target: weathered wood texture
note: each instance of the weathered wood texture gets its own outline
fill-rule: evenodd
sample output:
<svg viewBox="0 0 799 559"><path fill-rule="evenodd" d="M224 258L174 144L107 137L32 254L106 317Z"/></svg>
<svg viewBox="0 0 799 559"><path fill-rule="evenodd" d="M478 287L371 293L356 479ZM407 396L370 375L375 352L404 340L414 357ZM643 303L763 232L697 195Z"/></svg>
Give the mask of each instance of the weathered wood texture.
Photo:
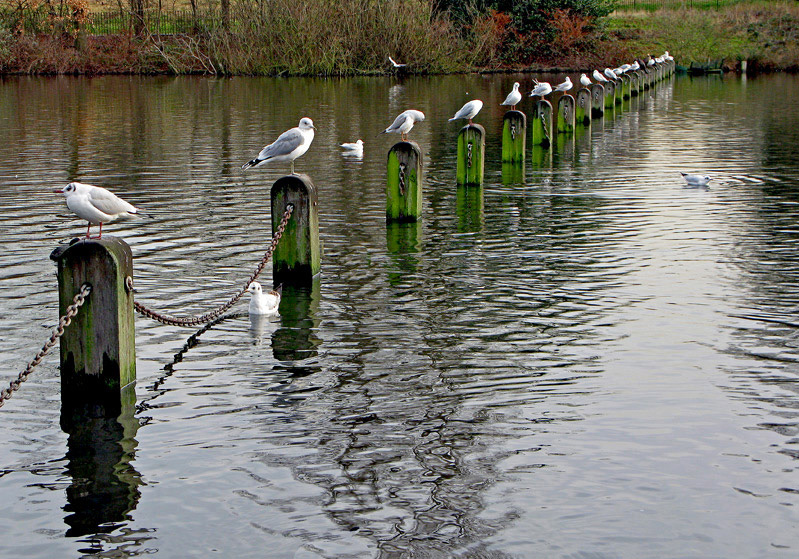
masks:
<svg viewBox="0 0 799 559"><path fill-rule="evenodd" d="M321 271L321 249L319 239L318 197L316 188L308 175L300 174L281 177L272 186L271 195L272 233L276 231L288 204L293 204L294 209L283 234L273 254L273 280L275 284L307 284Z"/></svg>
<svg viewBox="0 0 799 559"><path fill-rule="evenodd" d="M553 108L549 101L545 100L540 100L535 105L532 128L532 145L535 146L549 147L552 143L553 125Z"/></svg>
<svg viewBox="0 0 799 559"><path fill-rule="evenodd" d="M468 124L462 128L458 136L457 147L457 167L456 171L457 185L482 185L484 178L485 140L485 130L480 124Z"/></svg>
<svg viewBox="0 0 799 559"><path fill-rule="evenodd" d="M63 316L84 282L90 284L92 289L85 302L60 339L60 350L62 401L68 408L77 407L88 402L97 404L113 415L121 408L121 390L136 380L134 312L132 285L133 267L130 246L120 238L108 235L102 238L80 240L65 248L56 249L51 256L57 265L60 316Z"/></svg>
<svg viewBox="0 0 799 559"><path fill-rule="evenodd" d="M613 109L615 104L616 86L615 82L609 81L605 84L603 84L605 89L604 108L607 109Z"/></svg>
<svg viewBox="0 0 799 559"><path fill-rule="evenodd" d="M604 114L604 108L605 90L603 84L596 83L591 85L592 105L591 114L592 112L592 118L601 118Z"/></svg>
<svg viewBox="0 0 799 559"><path fill-rule="evenodd" d="M421 218L422 210L422 165L423 159L421 150L418 144L412 141L401 141L394 145L389 151L387 158L387 190L386 217L387 221L412 222Z"/></svg>
<svg viewBox="0 0 799 559"><path fill-rule="evenodd" d="M510 110L505 113L503 120L502 147L502 163L522 164L525 160L526 142L526 133L527 119L524 113L517 110Z"/></svg>
<svg viewBox="0 0 799 559"><path fill-rule="evenodd" d="M575 98L565 93L558 101L557 126L557 132L560 134L573 134L575 125Z"/></svg>
<svg viewBox="0 0 799 559"><path fill-rule="evenodd" d="M591 114L592 100L591 91L585 87L578 90L575 105L575 122L577 125L588 126L591 122Z"/></svg>

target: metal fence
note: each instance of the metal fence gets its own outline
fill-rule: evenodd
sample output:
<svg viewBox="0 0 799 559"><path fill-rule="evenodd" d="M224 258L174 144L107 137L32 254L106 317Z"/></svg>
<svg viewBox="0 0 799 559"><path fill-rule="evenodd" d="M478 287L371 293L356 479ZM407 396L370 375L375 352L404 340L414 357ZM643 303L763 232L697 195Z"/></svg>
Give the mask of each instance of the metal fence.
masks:
<svg viewBox="0 0 799 559"><path fill-rule="evenodd" d="M721 7L735 5L743 0L615 0L615 8L618 10L655 10L663 8L677 9L682 8L709 9L717 9Z"/></svg>

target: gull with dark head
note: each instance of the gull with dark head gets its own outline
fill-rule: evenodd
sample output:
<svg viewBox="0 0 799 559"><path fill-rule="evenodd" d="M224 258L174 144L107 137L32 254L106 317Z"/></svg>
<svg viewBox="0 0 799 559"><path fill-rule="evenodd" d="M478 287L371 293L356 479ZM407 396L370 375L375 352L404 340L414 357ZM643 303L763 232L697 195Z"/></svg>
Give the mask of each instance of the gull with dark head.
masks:
<svg viewBox="0 0 799 559"><path fill-rule="evenodd" d="M407 140L407 135L416 122L420 122L425 119L425 115L420 111L411 109L405 111L398 115L392 124L381 133L396 133L400 134L403 141Z"/></svg>
<svg viewBox="0 0 799 559"><path fill-rule="evenodd" d="M464 104L449 121L460 119L467 119L470 125L472 123L472 119L479 113L483 106L483 102L479 99L475 99Z"/></svg>
<svg viewBox="0 0 799 559"><path fill-rule="evenodd" d="M515 110L516 106L522 99L522 95L519 91L520 83L516 81L513 85L512 91L509 93L504 102L501 103L501 105L506 106L511 106L511 110Z"/></svg>
<svg viewBox="0 0 799 559"><path fill-rule="evenodd" d="M257 167L272 162L290 162L292 176L294 173L294 160L306 153L314 138L315 126L310 118L305 117L301 119L298 126L283 133L272 143L263 148L257 157L242 165L243 170L253 167Z"/></svg>
<svg viewBox="0 0 799 559"><path fill-rule="evenodd" d="M104 188L77 182L72 182L63 188L54 191L65 195L68 208L79 217L88 221L86 238L90 238L90 225L100 225L98 240L102 235L102 224L115 220L135 217L139 210L135 207Z"/></svg>

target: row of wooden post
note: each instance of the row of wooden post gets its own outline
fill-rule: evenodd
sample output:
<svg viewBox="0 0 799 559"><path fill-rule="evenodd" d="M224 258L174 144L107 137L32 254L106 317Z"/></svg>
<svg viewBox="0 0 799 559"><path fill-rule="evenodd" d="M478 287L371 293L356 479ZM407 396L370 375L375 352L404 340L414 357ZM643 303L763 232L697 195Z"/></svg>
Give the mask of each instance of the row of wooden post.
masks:
<svg viewBox="0 0 799 559"><path fill-rule="evenodd" d="M91 414L113 417L124 407L131 391L126 390L136 379L133 281L133 260L130 248L122 239L107 235L100 239L82 239L55 250L51 256L58 266L59 304L61 316L85 282L92 286L92 292L60 340L62 399L65 408ZM288 175L277 180L271 188L272 232L276 231L289 203L295 208L272 256L274 284L305 284L313 282L321 270L317 189L307 175ZM532 121L532 146L549 147L555 134L573 134L576 126L585 126L624 99L637 95L673 71L673 65L662 65L649 74L634 72L604 87L599 84L577 90L576 99L570 95L561 96L553 128L553 107L546 99L536 103ZM388 153L386 222L414 222L422 216L422 151L415 141L400 141ZM458 136L456 177L459 187L481 186L484 178L485 148L485 128L471 123L462 128ZM524 166L528 118L521 111L511 110L504 116L502 134L502 164L514 167Z"/></svg>

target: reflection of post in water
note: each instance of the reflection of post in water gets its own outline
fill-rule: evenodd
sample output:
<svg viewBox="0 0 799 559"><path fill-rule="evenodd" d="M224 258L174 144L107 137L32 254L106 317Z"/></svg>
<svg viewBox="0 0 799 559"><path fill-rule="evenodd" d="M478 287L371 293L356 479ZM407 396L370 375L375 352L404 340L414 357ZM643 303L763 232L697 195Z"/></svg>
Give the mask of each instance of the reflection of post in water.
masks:
<svg viewBox="0 0 799 559"><path fill-rule="evenodd" d="M316 356L320 342L315 332L319 325L318 310L320 298L321 282L318 275L310 285L297 285L287 284L283 286L280 308L280 318L279 325L272 334L272 348L275 359L282 361L297 361Z"/></svg>
<svg viewBox="0 0 799 559"><path fill-rule="evenodd" d="M395 268L387 274L390 285L399 285L408 281L408 275L417 273L418 259L417 254L419 250L422 233L422 226L420 222L411 223L387 223L387 249L392 258Z"/></svg>
<svg viewBox="0 0 799 559"><path fill-rule="evenodd" d="M531 147L529 159L533 168L547 167L552 165L552 150L551 150L540 145L535 145Z"/></svg>
<svg viewBox="0 0 799 559"><path fill-rule="evenodd" d="M502 162L502 185L524 184L525 172L525 161L518 163L510 163Z"/></svg>
<svg viewBox="0 0 799 559"><path fill-rule="evenodd" d="M71 537L97 533L109 533L117 529L120 523L129 520L129 513L134 510L140 497L140 476L132 464L137 442L135 438L139 424L135 416L135 389L133 385L129 385L121 391L122 409L107 410L101 402L79 408L62 406L61 427L68 435L67 448L67 471L72 481L66 492L68 502L63 509L68 513L64 521L69 527L66 535Z"/></svg>
<svg viewBox="0 0 799 559"><path fill-rule="evenodd" d="M575 150L575 134L559 134L556 138L554 149L554 157L561 161L570 161L573 159Z"/></svg>
<svg viewBox="0 0 799 559"><path fill-rule="evenodd" d="M484 225L484 199L482 186L472 186L458 185L456 195L456 212L458 220L458 231L462 233L465 232L473 232L482 230Z"/></svg>

